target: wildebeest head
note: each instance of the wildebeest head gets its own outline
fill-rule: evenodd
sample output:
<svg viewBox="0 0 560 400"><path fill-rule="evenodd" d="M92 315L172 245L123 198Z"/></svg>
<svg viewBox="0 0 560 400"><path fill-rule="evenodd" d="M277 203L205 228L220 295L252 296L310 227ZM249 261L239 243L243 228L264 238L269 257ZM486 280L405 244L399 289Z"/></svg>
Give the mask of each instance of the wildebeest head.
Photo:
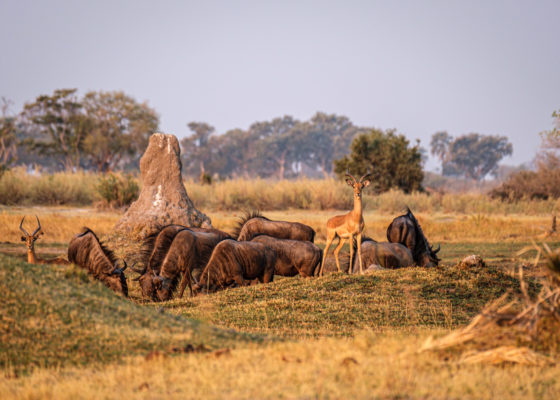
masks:
<svg viewBox="0 0 560 400"><path fill-rule="evenodd" d="M109 286L113 290L117 292L122 292L125 297L129 296L128 295L128 288L126 278L124 272L127 267L126 261L123 261L123 268L118 268L116 262L114 265L114 269L109 273L102 273L106 276L102 279L107 286Z"/></svg>
<svg viewBox="0 0 560 400"><path fill-rule="evenodd" d="M124 272L127 267L126 261L121 269L117 267L118 262L113 252L104 246L99 240L94 232L88 228L84 228L83 232L75 236L70 242L68 248L68 260L73 263L85 269L96 278L100 280L113 290L128 297L128 288Z"/></svg>
<svg viewBox="0 0 560 400"><path fill-rule="evenodd" d="M131 265L131 270L135 272L140 275L132 280L138 281L141 289L142 295L145 298L149 298L153 300L156 300L155 296L154 279L157 275L155 271L148 271L147 265L143 270L134 268Z"/></svg>
<svg viewBox="0 0 560 400"><path fill-rule="evenodd" d="M433 267L438 266L438 265L441 260L442 259L438 258L437 254L440 250L440 246L439 244L437 249L433 249L433 246L428 245L428 251L422 254L421 259L421 265L425 266L426 267Z"/></svg>

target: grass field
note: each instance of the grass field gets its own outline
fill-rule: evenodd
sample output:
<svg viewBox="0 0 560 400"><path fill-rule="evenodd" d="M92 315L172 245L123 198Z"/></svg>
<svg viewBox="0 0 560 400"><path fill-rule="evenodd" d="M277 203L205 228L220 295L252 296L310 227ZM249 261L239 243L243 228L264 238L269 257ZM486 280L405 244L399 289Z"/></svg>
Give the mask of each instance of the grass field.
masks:
<svg viewBox="0 0 560 400"><path fill-rule="evenodd" d="M514 253L539 238L550 226L550 215L430 213L418 212L418 217L431 241L442 244L442 266L434 269L416 268L378 271L366 276L329 275L318 279L277 278L272 284L233 289L192 299L187 297L158 304L141 300L136 283L129 280L131 300L119 297L75 267L29 265L22 260L25 252L17 226L25 214L27 231L33 229L35 213L40 217L45 234L36 247L40 256L63 255L68 240L85 224L109 239L120 213L71 208L7 208L0 212L0 252L8 255L0 256L0 291L4 294L0 307L0 398L51 399L97 398L390 398L551 399L560 398L559 366L553 365L534 367L507 365L498 367L484 364L467 365L458 363L458 354L449 352L416 352L429 335L441 335L467 323L490 301L507 292L514 297L520 288L514 269L525 264L531 294L537 292L540 269L530 266L534 252L517 258ZM317 229L319 246L324 245L324 222L337 211L282 210L265 212L271 218L305 222ZM365 212L368 235L383 241L387 224L397 215L376 210ZM214 226L231 232L241 212L210 211ZM455 264L467 254L481 254L488 267L462 270ZM553 236L545 238L552 247L560 247L560 238ZM126 248L119 254L130 255Z"/></svg>

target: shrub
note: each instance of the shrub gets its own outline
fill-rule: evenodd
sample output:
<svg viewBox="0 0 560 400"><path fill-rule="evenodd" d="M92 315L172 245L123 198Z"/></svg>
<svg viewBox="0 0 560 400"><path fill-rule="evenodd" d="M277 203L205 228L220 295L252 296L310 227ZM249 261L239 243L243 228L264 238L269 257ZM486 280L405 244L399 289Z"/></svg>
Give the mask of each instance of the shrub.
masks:
<svg viewBox="0 0 560 400"><path fill-rule="evenodd" d="M517 173L513 173L502 185L490 192L491 197L509 201L518 201L522 199L541 199L545 200L549 198L556 199L560 197L560 169L555 169L541 168L537 171L521 171Z"/></svg>
<svg viewBox="0 0 560 400"><path fill-rule="evenodd" d="M139 190L139 186L136 180L132 175L128 174L124 177L120 175L110 173L99 178L96 188L98 195L101 197L103 206L113 208L118 208L128 206L137 198Z"/></svg>

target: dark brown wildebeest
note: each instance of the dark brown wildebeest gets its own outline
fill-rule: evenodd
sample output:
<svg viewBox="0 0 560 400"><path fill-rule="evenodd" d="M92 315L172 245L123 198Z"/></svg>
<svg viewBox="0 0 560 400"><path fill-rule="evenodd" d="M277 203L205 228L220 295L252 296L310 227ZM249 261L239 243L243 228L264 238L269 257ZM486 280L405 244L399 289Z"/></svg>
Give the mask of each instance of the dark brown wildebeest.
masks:
<svg viewBox="0 0 560 400"><path fill-rule="evenodd" d="M206 264L215 246L221 241L231 237L226 233L216 229L196 228L190 228L180 225L169 225L162 228L157 232L149 236L145 239L141 254L141 261L144 266L144 270L132 269L142 276L135 279L139 281L143 296L158 301L162 301L170 299L181 275L183 277L180 287L180 296L182 297L184 290L187 285L191 286L191 274L200 273Z"/></svg>
<svg viewBox="0 0 560 400"><path fill-rule="evenodd" d="M250 242L240 242L233 240L224 240L217 245L214 250L208 263L201 274L199 282L193 286L193 291L196 296L201 289L205 289L210 292L236 285L243 286L256 279L262 283L267 283L272 281L274 276L274 268L276 261L276 255L275 251L260 243Z"/></svg>
<svg viewBox="0 0 560 400"><path fill-rule="evenodd" d="M305 241L309 241L313 243L315 235L315 231L310 227L302 223L282 221L273 221L263 216L258 211L254 211L245 215L239 222L233 235L239 241L249 241L258 234L262 234L282 239L287 239Z"/></svg>
<svg viewBox="0 0 560 400"><path fill-rule="evenodd" d="M414 261L411 253L409 249L403 245L397 243L381 242L377 242L370 238L365 237L362 241L362 263L365 271L376 269L380 267L385 268L393 269L414 266ZM353 265L351 271L352 274L359 274L360 272L359 263L356 257L353 261ZM355 242L352 246L356 246Z"/></svg>
<svg viewBox="0 0 560 400"><path fill-rule="evenodd" d="M94 232L90 229L86 227L83 232L75 236L70 242L68 248L68 260L73 263L85 269L97 279L101 281L115 292L128 296L128 285L123 271L128 267L124 261L124 268L117 268L117 261L112 251L108 250L99 240Z"/></svg>
<svg viewBox="0 0 560 400"><path fill-rule="evenodd" d="M321 249L314 244L308 241L301 241L286 239L280 239L266 235L258 235L251 240L251 242L261 243L272 249L276 252L277 258L274 271L275 275L288 276L294 276L299 274L304 277L313 277L315 270L320 263L322 255Z"/></svg>
<svg viewBox="0 0 560 400"><path fill-rule="evenodd" d="M63 258L59 257L52 259L42 259L36 256L34 248L35 241L38 240L43 233L40 222L38 217L36 215L37 223L37 227L31 235L23 228L24 216L21 221L19 228L24 235L21 237L21 241L26 242L27 250L27 262L31 264L56 264L65 265L70 263Z"/></svg>
<svg viewBox="0 0 560 400"><path fill-rule="evenodd" d="M408 248L411 252L414 260L417 265L423 267L432 267L437 266L440 260L436 255L440 250L440 246L435 250L430 246L428 241L424 234L420 225L409 208L407 206L407 213L396 218L392 221L387 230L387 238L389 242L402 244Z"/></svg>

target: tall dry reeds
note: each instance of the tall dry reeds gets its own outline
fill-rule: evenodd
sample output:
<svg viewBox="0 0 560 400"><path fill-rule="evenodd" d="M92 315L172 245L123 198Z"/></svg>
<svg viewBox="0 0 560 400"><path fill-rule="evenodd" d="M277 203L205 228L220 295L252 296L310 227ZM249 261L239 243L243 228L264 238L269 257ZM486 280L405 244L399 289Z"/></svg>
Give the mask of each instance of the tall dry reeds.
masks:
<svg viewBox="0 0 560 400"><path fill-rule="evenodd" d="M254 209L266 211L295 209L306 210L350 210L353 204L352 192L345 182L333 179L316 180L303 178L296 180L235 179L215 182L209 185L187 180L185 184L188 193L197 208L204 210L223 211L232 211ZM395 190L376 195L365 189L363 199L363 205L365 210L394 214L403 211L406 205L418 213L449 213L470 215L503 214L543 215L558 211L560 207L560 200L520 199L514 202L505 202L480 193L435 193L417 192L408 194ZM98 174L82 172L35 175L28 174L22 169L14 169L5 173L0 179L0 204L7 205L91 205L104 197L99 192L99 184L103 176ZM126 178L129 184L142 184L135 178Z"/></svg>

